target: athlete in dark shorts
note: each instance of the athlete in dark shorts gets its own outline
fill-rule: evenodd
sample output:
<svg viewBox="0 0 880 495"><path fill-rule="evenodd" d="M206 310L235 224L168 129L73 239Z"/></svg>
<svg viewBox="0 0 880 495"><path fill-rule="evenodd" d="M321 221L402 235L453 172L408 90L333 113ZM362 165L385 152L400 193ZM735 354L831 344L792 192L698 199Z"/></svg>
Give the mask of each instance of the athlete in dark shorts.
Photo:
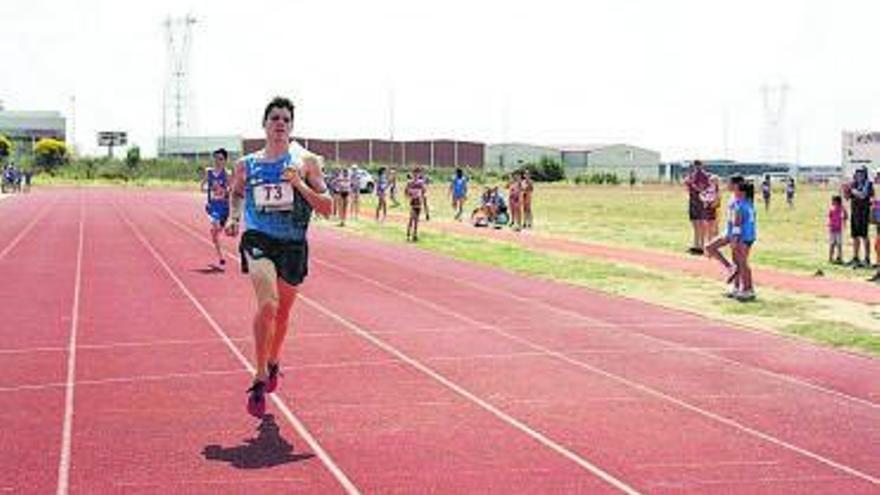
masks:
<svg viewBox="0 0 880 495"><path fill-rule="evenodd" d="M252 416L263 417L266 405L265 394L275 392L280 372L279 356L289 327L290 313L300 285L308 274L308 245L306 236L312 211L327 217L332 207L323 176L321 159L290 140L295 108L288 98L276 97L265 108L263 118L266 141L266 148L240 159L236 164L231 186L231 215L225 233L236 236L242 209L246 228L240 243L243 272L249 273L256 295L258 308L253 322L256 361L254 381L248 392L247 410Z"/></svg>
<svg viewBox="0 0 880 495"><path fill-rule="evenodd" d="M225 226L229 215L229 207L228 190L229 184L226 164L228 157L228 152L221 147L213 152L214 166L206 170L201 184L206 193L206 212L209 216L211 224L210 233L221 268L225 267L225 260L218 236Z"/></svg>
<svg viewBox="0 0 880 495"><path fill-rule="evenodd" d="M704 232L705 228L706 215L704 203L701 197L701 193L709 187L709 176L705 170L701 161L694 161L690 172L685 179L685 184L688 191L688 212L693 231L693 243L688 252L692 254L703 254L705 245L706 237Z"/></svg>
<svg viewBox="0 0 880 495"><path fill-rule="evenodd" d="M850 224L854 253L853 258L849 264L855 268L870 267L871 263L869 233L869 227L871 212L871 206L874 196L873 185L869 179L867 169L863 167L856 170L852 182L847 189L850 200ZM866 252L864 261L860 260L860 250L862 246Z"/></svg>

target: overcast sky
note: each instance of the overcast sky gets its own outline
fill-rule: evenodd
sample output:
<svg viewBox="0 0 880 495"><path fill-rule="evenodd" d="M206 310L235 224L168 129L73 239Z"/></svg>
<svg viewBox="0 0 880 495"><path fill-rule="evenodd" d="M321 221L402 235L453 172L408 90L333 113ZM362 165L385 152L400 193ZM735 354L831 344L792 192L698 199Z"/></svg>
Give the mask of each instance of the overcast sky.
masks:
<svg viewBox="0 0 880 495"><path fill-rule="evenodd" d="M660 150L664 160L724 155L743 160L764 158L762 139L765 122L761 86L789 85L784 116L785 158L824 164L839 163L841 129L880 129L880 3L876 0L664 0L418 1L256 0L229 2L207 1L32 0L0 3L0 97L7 109L71 111L71 95L76 97L76 141L82 151L95 152L97 130L125 130L146 154L154 154L161 127L166 52L162 22L168 15L195 15L191 80L198 133L259 135L262 106L276 93L292 96L298 105L296 134L318 137L388 137L391 127L390 102L393 98L395 138L445 137L493 142L576 143L626 142Z"/></svg>

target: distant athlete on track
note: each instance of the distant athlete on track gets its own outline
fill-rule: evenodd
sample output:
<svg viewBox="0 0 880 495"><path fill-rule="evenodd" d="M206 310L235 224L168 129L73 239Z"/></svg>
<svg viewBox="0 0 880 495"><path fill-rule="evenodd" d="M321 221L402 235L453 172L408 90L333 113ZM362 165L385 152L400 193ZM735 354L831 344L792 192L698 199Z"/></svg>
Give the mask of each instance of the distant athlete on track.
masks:
<svg viewBox="0 0 880 495"><path fill-rule="evenodd" d="M253 325L255 343L256 369L253 384L248 390L247 412L259 419L265 414L266 394L274 392L278 385L281 349L288 330L291 310L298 293L298 287L308 274L308 254L307 231L313 210L324 217L330 214L332 205L324 179L321 159L290 140L293 125L294 107L289 98L275 97L265 108L262 121L266 136L266 148L241 158L236 164L231 185L231 216L225 233L236 236L242 209L244 213L245 230L240 241L242 272L250 274L258 305Z"/></svg>
<svg viewBox="0 0 880 495"><path fill-rule="evenodd" d="M229 196L228 191L229 183L226 165L228 158L228 152L223 148L213 151L214 166L205 170L205 174L201 183L201 188L207 192L206 201L206 211L210 218L211 225L210 230L211 237L216 251L221 269L225 267L225 260L219 239L219 235L226 225L229 214Z"/></svg>

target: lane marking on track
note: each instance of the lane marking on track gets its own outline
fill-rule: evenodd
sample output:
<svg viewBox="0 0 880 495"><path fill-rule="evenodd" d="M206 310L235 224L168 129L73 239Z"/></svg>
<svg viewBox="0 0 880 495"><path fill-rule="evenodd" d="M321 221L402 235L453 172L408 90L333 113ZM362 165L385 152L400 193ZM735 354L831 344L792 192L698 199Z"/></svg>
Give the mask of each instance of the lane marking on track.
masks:
<svg viewBox="0 0 880 495"><path fill-rule="evenodd" d="M69 487L69 474L71 459L71 447L74 410L75 377L76 371L76 346L79 318L80 296L82 273L82 265L84 241L84 227L85 209L81 195L79 201L79 223L74 288L69 339L67 353L67 374L65 386L65 408L64 412L58 472L57 495L66 495Z"/></svg>
<svg viewBox="0 0 880 495"><path fill-rule="evenodd" d="M331 311L309 297L300 294L299 298L326 316L337 322L344 327L424 374L497 418L503 422L525 434L544 446L576 464L608 484L629 495L640 494L637 490L591 462L486 401L422 363L375 336L368 331L338 314ZM209 241L174 219L157 210L153 211L195 239L210 245ZM226 251L229 256L240 264L238 255Z"/></svg>
<svg viewBox="0 0 880 495"><path fill-rule="evenodd" d="M510 291L490 287L484 284L478 284L458 278L446 276L438 273L431 276L454 283L492 294L515 300L519 302L536 306L583 321L592 327L613 329L630 334L635 334L650 341L664 345L678 348L682 350L749 370L786 382L818 391L871 408L880 408L880 404L820 385L789 375L739 361L735 359L718 355L698 347L689 346L667 339L637 331L643 326L647 328L658 328L663 325L631 325L625 322L613 322L592 318L576 311L560 307L550 303L532 298L524 297ZM401 266L405 266L392 259L383 258L383 262L391 262ZM724 323L707 323L705 327L710 325L724 327ZM770 332L775 337L785 337ZM744 330L753 332L756 330L747 328ZM669 326L677 328L674 323ZM799 341L803 346L808 344ZM359 256L365 256L362 252Z"/></svg>
<svg viewBox="0 0 880 495"><path fill-rule="evenodd" d="M763 432L665 393L659 390L615 374L571 357L561 352L544 347L529 340L507 332L497 326L475 320L465 315L432 302L402 291L371 278L342 269L314 257L315 262L344 275L378 287L401 298L406 299L457 319L466 324L486 329L565 362L603 376L707 418L743 432L765 441L814 460L832 468L876 485L880 483L879 478ZM172 218L163 212L157 212L171 223L188 232L195 237L193 230ZM820 390L836 394L838 392L816 387ZM201 241L208 242L207 240L196 237ZM850 398L864 403L861 399Z"/></svg>
<svg viewBox="0 0 880 495"><path fill-rule="evenodd" d="M316 261L345 276L359 280L382 289L401 298L406 299L457 319L470 325L478 325L488 330L562 361L595 373L707 418L728 426L773 444L817 461L830 467L874 484L880 484L879 478L773 436L729 418L697 406L659 390L571 357L561 352L553 350L522 337L509 333L495 325L478 321L458 312L414 295L399 290L371 278L342 269L330 264L316 259Z"/></svg>
<svg viewBox="0 0 880 495"><path fill-rule="evenodd" d="M208 312L171 268L165 260L132 222L117 204L116 211L138 239L145 247L187 298L204 318L233 354L250 373L255 373L255 368L232 341L227 334ZM269 397L297 432L307 443L346 492L350 495L360 495L360 491L323 448L281 399L273 394Z"/></svg>
<svg viewBox="0 0 880 495"><path fill-rule="evenodd" d="M2 261L34 227L48 212L57 202L57 199L52 201L49 205L47 205L36 215L33 218L5 248L0 253L0 261Z"/></svg>

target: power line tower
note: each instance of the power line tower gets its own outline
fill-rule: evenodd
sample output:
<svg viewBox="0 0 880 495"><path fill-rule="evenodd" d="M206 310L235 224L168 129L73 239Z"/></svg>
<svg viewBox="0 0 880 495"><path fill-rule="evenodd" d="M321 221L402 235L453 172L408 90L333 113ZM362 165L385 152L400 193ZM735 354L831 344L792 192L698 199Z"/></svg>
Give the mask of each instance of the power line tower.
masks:
<svg viewBox="0 0 880 495"><path fill-rule="evenodd" d="M761 141L763 150L764 158L767 163L781 163L784 158L786 141L785 124L785 117L787 98L790 86L784 82L776 85L765 84L761 87L764 115L764 122Z"/></svg>
<svg viewBox="0 0 880 495"><path fill-rule="evenodd" d="M163 93L163 99L162 124L163 128L160 155L164 155L166 150L168 136L179 138L183 135L191 134L194 130L195 111L193 107L194 95L189 83L191 67L191 55L193 26L197 21L190 13L185 16L173 18L169 15L163 23L165 31L166 51L166 75Z"/></svg>

